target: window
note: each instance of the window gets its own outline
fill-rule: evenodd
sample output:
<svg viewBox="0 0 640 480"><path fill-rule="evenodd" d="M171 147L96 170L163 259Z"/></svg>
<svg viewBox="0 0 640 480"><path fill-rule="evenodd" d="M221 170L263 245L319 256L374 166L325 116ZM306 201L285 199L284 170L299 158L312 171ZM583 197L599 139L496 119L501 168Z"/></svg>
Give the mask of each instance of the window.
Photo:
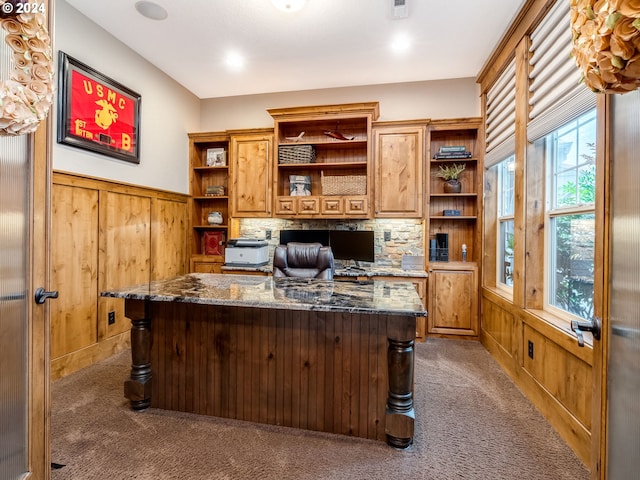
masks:
<svg viewBox="0 0 640 480"><path fill-rule="evenodd" d="M547 167L548 171L546 209L547 252L546 259L548 293L546 301L546 307L559 310L563 313L589 320L593 313L593 288L595 221L595 171L596 119L595 110L592 110L559 128L543 138L547 153Z"/></svg>
<svg viewBox="0 0 640 480"><path fill-rule="evenodd" d="M497 265L498 270L497 275L498 284L504 286L513 287L513 265L514 215L514 201L515 159L514 154L497 164L498 172L498 228L497 237L499 240L497 244L498 251L497 256L498 260Z"/></svg>

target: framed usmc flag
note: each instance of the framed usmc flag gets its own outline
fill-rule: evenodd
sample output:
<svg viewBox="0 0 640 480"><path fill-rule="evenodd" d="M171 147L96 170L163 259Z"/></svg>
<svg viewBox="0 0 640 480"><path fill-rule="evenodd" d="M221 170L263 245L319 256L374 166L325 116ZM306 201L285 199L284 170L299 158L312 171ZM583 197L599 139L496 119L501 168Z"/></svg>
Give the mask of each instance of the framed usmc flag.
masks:
<svg viewBox="0 0 640 480"><path fill-rule="evenodd" d="M57 139L59 143L67 144L137 164L140 162L139 134L141 96L128 88L61 51L59 57L58 102L58 131Z"/></svg>

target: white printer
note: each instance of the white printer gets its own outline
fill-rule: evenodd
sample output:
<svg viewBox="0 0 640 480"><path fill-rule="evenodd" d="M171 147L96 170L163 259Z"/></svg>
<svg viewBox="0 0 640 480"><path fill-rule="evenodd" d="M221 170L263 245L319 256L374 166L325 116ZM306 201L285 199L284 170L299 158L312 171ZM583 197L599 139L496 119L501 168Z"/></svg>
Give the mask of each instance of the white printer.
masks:
<svg viewBox="0 0 640 480"><path fill-rule="evenodd" d="M229 239L225 251L225 265L233 266L256 267L266 265L269 261L269 253L267 240L246 238Z"/></svg>

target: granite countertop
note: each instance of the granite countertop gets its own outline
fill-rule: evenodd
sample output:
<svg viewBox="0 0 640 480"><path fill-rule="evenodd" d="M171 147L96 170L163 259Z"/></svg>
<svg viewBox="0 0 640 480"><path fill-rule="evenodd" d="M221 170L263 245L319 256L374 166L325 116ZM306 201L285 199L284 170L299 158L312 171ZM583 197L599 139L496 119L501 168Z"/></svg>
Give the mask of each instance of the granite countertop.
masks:
<svg viewBox="0 0 640 480"><path fill-rule="evenodd" d="M335 276L354 277L363 277L374 278L378 276L400 277L425 278L429 276L425 270L405 270L397 267L375 266L362 269L346 268L340 268L336 267L334 274Z"/></svg>
<svg viewBox="0 0 640 480"><path fill-rule="evenodd" d="M101 296L156 301L170 301L201 304L296 310L307 310L341 312L395 314L418 316L426 316L426 312L413 284L409 282L388 282L381 280L350 280L332 281L313 279L277 278L262 276L193 273L182 276L127 288L101 292Z"/></svg>
<svg viewBox="0 0 640 480"><path fill-rule="evenodd" d="M424 278L428 278L428 273L423 270L405 270L397 267L381 266L373 266L360 269L340 267L336 267L334 273L335 277L362 277L373 278L378 276L399 277ZM272 272L272 265L268 264L263 266L253 267L226 265L222 266L222 270L231 271L261 272L271 274Z"/></svg>

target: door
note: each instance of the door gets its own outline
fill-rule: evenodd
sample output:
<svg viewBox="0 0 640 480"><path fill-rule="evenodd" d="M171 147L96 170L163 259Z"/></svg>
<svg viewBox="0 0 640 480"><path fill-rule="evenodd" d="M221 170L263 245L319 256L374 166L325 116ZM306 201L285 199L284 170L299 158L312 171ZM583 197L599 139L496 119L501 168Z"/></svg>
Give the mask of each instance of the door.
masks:
<svg viewBox="0 0 640 480"><path fill-rule="evenodd" d="M21 478L49 479L48 374L48 356L46 303L37 305L34 300L36 288L46 284L46 227L47 223L48 175L46 156L46 127L42 125L36 134L13 137L0 137L0 446L0 478L10 480Z"/></svg>
<svg viewBox="0 0 640 480"><path fill-rule="evenodd" d="M607 359L601 372L606 386L603 397L605 417L602 439L604 446L601 450L604 461L600 478L622 480L636 478L640 469L640 404L640 302L640 171L637 153L640 148L640 91L611 97L611 186L611 194L609 300L609 318L607 334L608 345L602 358Z"/></svg>

